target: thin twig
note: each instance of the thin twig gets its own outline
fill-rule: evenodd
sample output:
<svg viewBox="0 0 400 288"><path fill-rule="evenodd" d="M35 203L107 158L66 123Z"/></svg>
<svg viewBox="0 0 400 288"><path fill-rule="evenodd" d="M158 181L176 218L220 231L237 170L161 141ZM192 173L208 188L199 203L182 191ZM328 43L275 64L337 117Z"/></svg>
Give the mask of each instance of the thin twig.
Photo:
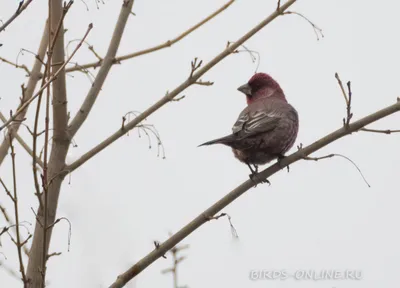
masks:
<svg viewBox="0 0 400 288"><path fill-rule="evenodd" d="M88 41L84 41L84 45L85 43L88 47L88 50L92 52L95 57L100 61L102 61L103 60L99 54L94 50L94 46L89 43ZM70 40L67 45L65 49L68 56L68 49L69 45L73 43L74 42L80 41L82 39L72 39L74 40ZM80 64L75 64L78 65Z"/></svg>
<svg viewBox="0 0 400 288"><path fill-rule="evenodd" d="M347 83L348 91L348 95L349 99L348 104L346 108L347 115L346 116L345 125L347 128L349 124L352 117L353 117L353 113L351 111L352 98L351 83L349 80Z"/></svg>
<svg viewBox="0 0 400 288"><path fill-rule="evenodd" d="M343 155L334 153L335 154L331 154L319 157L310 157L306 156L302 159L306 160L317 161L334 157L341 157L347 160L354 165L354 166L358 171L362 178L369 188L371 187L370 185L364 176L361 170L356 163L349 158Z"/></svg>
<svg viewBox="0 0 400 288"><path fill-rule="evenodd" d="M33 142L32 147L33 151L33 155L37 155L37 139L39 135L37 132L40 112L41 103L43 91L39 94L37 104L34 123L34 129L32 137ZM38 173L36 165L37 162L35 158L33 158L32 163L32 169L34 181L35 190L35 194L37 198L39 203L39 207L43 207L43 206L40 189ZM44 76L42 80L42 86L44 85L47 77L49 65L45 66ZM41 167L43 170L44 164ZM51 40L49 36L49 38L49 43ZM43 131L46 132L46 130Z"/></svg>
<svg viewBox="0 0 400 288"><path fill-rule="evenodd" d="M0 210L2 213L6 221L10 226L11 224L11 218L7 211L6 210L3 205L0 204ZM5 187L3 182L0 177L1 185L2 183L3 187Z"/></svg>
<svg viewBox="0 0 400 288"><path fill-rule="evenodd" d="M189 245L182 245L180 246L176 246L174 247L169 251L172 255L172 260L173 262L172 267L164 269L160 272L163 274L170 273L172 273L173 277L173 287L176 288L182 288L187 286L184 286L178 285L178 266L182 261L186 259L186 256L184 256L178 257L178 253L183 250L189 248ZM169 236L172 236L171 232Z"/></svg>
<svg viewBox="0 0 400 288"><path fill-rule="evenodd" d="M123 61L147 54L166 48L170 47L174 44L178 42L214 18L219 14L228 8L235 0L231 0L225 4L220 8L216 11L198 23L171 40L169 40L162 44L157 45L153 47L149 48L122 56L115 57L113 64L120 63ZM71 67L66 69L66 72L71 72L79 70L83 68L85 69L98 67L102 65L102 61L94 62L77 66Z"/></svg>
<svg viewBox="0 0 400 288"><path fill-rule="evenodd" d="M63 253L61 252L54 252L47 255L47 260L48 262L49 258L56 256L59 256Z"/></svg>
<svg viewBox="0 0 400 288"><path fill-rule="evenodd" d="M261 56L259 52L257 51L248 49L245 45L241 45L243 48L243 50L239 50L239 49L236 50L232 53L236 53L247 52L250 57L252 62L255 63L257 60L257 63L256 68L254 73L257 73L260 63L261 59ZM228 41L228 45L230 45L231 42ZM257 54L257 57L253 55L253 54Z"/></svg>
<svg viewBox="0 0 400 288"><path fill-rule="evenodd" d="M215 216L205 216L208 221L213 220L217 220L222 217L227 217L228 220L230 225L232 236L235 238L239 238L236 228L233 225L231 220L231 216L229 214L225 213L220 213L219 215Z"/></svg>
<svg viewBox="0 0 400 288"><path fill-rule="evenodd" d="M321 38L324 38L324 34L322 33L322 29L320 28L311 21L305 16L300 13L291 11L287 11L281 14L283 15L292 14L297 15L306 20L312 27L315 34L317 38L317 40L320 40L319 36L321 36Z"/></svg>
<svg viewBox="0 0 400 288"><path fill-rule="evenodd" d="M62 220L68 221L67 222L69 226L68 231L68 244L67 249L68 253L70 251L70 247L72 232L72 225L69 219L65 217L61 217L57 219L53 222L53 223L47 226L47 230L48 230L52 228L58 223Z"/></svg>
<svg viewBox="0 0 400 288"><path fill-rule="evenodd" d="M17 9L15 13L5 22L4 23L0 28L0 32L1 32L15 20L27 7L31 4L32 0L27 0L24 4L24 2L25 1L21 0Z"/></svg>
<svg viewBox="0 0 400 288"><path fill-rule="evenodd" d="M54 35L49 35L49 41L51 41L51 38L53 38L52 42L49 42L50 43L51 43L50 47L48 51L52 53L57 42L57 40L60 30L61 32L61 27L63 27L63 22L69 10L73 3L73 0L71 0L67 3L64 2L64 6L62 12L62 14L60 18L56 28L56 33L55 31ZM78 46L82 45L82 44L85 40L86 37L84 37L78 44ZM51 19L49 13L49 23ZM71 57L66 57L69 58L73 58ZM91 25L93 24L89 24L89 26Z"/></svg>
<svg viewBox="0 0 400 288"><path fill-rule="evenodd" d="M2 57L0 57L0 61L6 63L15 67L16 68L18 68L24 70L27 74L28 77L29 75L30 77L31 73L26 65L20 65L16 63L14 63Z"/></svg>
<svg viewBox="0 0 400 288"><path fill-rule="evenodd" d="M343 125L346 127L348 127L351 119L353 116L352 112L351 111L352 96L351 87L351 83L349 80L347 83L348 93L346 93L343 85L338 73L335 73L335 77L337 80L340 88L344 97L346 104L346 118L343 118Z"/></svg>
<svg viewBox="0 0 400 288"><path fill-rule="evenodd" d="M0 210L9 226L8 228L9 228L16 225L12 225L12 222L11 217L3 206L0 203ZM29 250L24 244L23 248L24 252L25 255L29 256ZM2 181L0 177L0 181L4 189L8 190L5 186L3 181ZM31 237L28 237L24 242L28 240ZM3 232L0 232L0 236L2 233ZM13 199L13 197L10 198ZM1 243L0 245L1 247Z"/></svg>
<svg viewBox="0 0 400 288"><path fill-rule="evenodd" d="M201 79L195 82L194 83L194 84L204 86L210 86L214 84L214 82L208 81L202 81Z"/></svg>
<svg viewBox="0 0 400 288"><path fill-rule="evenodd" d="M7 187L2 179L3 178L0 178L0 182L6 193L10 198L13 202L15 201L13 196L12 195L10 191Z"/></svg>
<svg viewBox="0 0 400 288"><path fill-rule="evenodd" d="M400 130L380 130L364 128L361 128L360 131L376 133L389 134L395 133L399 133L400 131Z"/></svg>
<svg viewBox="0 0 400 288"><path fill-rule="evenodd" d="M15 133L14 136L20 144L30 156L36 159L37 164L41 167L43 167L43 162L36 156L34 156L34 154L32 150L31 150L29 146L19 135ZM5 116L3 115L1 111L0 112L0 119L3 123L4 122L7 120Z"/></svg>
<svg viewBox="0 0 400 288"><path fill-rule="evenodd" d="M338 74L339 73L335 73L335 77L337 80L343 96L345 100L347 106L349 103L348 97L345 91L344 87L340 78Z"/></svg>
<svg viewBox="0 0 400 288"><path fill-rule="evenodd" d="M22 251L21 247L22 247L21 241L21 237L19 227L20 223L19 218L18 197L17 196L16 166L15 161L15 153L11 138L10 137L10 142L11 154L10 152L12 163L13 185L13 189L14 193L13 198L15 217L16 227L15 225L16 231L16 244L18 252L19 263L20 267L20 271L24 285L24 287L27 287L28 282L25 274L25 270L22 255Z"/></svg>
<svg viewBox="0 0 400 288"><path fill-rule="evenodd" d="M50 100L50 86L48 86L46 96L45 124L44 156L43 161L42 187L43 191L44 199L44 203L43 207L44 213L43 234L42 255L41 271L42 279L42 288L46 287L45 286L46 273L47 267L46 268L47 255L47 237L48 215L48 187L47 183L48 179L48 156L49 122ZM70 0L69 6L65 6L57 28L56 33L52 42L52 0L48 0L48 5L49 17L48 15L49 23L48 27L49 31L49 41L50 45L47 53L48 57L47 65L47 78L46 82L49 82L50 78L50 71L52 66L53 54L53 50L56 43L59 31L63 25L63 20L68 10L68 7L73 4ZM38 101L38 114L40 105ZM39 116L37 113L35 121Z"/></svg>

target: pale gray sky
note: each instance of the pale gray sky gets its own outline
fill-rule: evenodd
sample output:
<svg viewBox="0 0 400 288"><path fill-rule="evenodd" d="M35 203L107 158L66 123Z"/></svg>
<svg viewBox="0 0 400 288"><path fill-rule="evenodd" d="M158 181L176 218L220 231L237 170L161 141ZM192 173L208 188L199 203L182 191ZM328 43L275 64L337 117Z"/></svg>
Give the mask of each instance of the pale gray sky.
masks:
<svg viewBox="0 0 400 288"><path fill-rule="evenodd" d="M206 224L182 242L192 246L183 253L189 257L180 267L179 282L192 288L209 287L341 287L395 287L400 285L400 235L397 228L400 222L398 179L400 168L400 134L390 136L360 132L333 143L316 154L339 153L350 157L360 168L372 187L368 188L354 166L340 157L315 163L302 161L291 165L290 173L282 171L270 178L272 185L258 185L222 211L231 215L240 239L232 239L228 221L224 218ZM50 251L63 251L63 256L51 258L48 264L49 287L107 287L118 275L153 249L153 240L166 240L169 231L176 231L247 178L248 168L234 159L231 150L224 146L196 147L200 143L227 134L245 104L245 98L235 89L250 78L257 68L247 53L230 55L202 78L216 83L210 87L194 86L184 91L185 99L165 106L148 119L160 132L167 159L157 157L156 140L151 151L145 137L137 138L137 130L122 138L71 175L71 184L64 182L57 216L68 218L72 223L71 252L67 252L68 224L59 223L53 233ZM290 10L302 13L322 29L325 36L318 42L311 26L302 18L292 15L279 18L245 44L250 49L258 51L261 56L259 71L271 74L281 85L289 101L300 113L300 131L296 144L309 144L339 127L346 112L343 98L333 74L337 71L344 82L352 80L354 120L394 103L399 94L400 56L398 1L299 0ZM71 161L120 128L122 115L131 110L142 111L188 77L191 59L198 57L206 63L223 49L228 41L234 41L276 9L276 0L236 1L221 15L171 48L127 61L114 67L88 120L76 136L77 148L71 148ZM171 39L221 6L225 1L174 1L136 1L120 48L119 55L143 49ZM87 1L89 12L81 1L76 1L66 19L66 41L82 37L89 22L95 25L87 40L104 56L122 1L106 1L97 8L94 1ZM26 12L0 36L0 56L14 60L21 48L36 51L46 15L46 1L34 1ZM341 271L348 269L362 271L363 280L324 281L266 280L252 282L249 278L250 269L288 271L333 269ZM22 219L34 222L31 206L36 209L31 171L31 158L16 144L19 189ZM5 115L17 105L25 73L0 62L1 95L0 108ZM172 287L172 278L159 272L171 264L171 258L158 260L136 278L135 287ZM75 73L68 78L68 108L74 115L91 85L83 74ZM16 248L3 234L1 252L7 256L5 263L17 271ZM377 129L400 129L400 115L394 115L371 126ZM16 1L1 1L0 18L4 20L15 11ZM1 287L20 287L14 279L0 268ZM80 64L96 60L84 46L75 58ZM10 162L8 158L0 169L1 176L11 185ZM5 193L0 193L0 201L12 212L11 204ZM18 62L31 65L33 57L25 52ZM29 135L23 128L21 134L30 143Z"/></svg>

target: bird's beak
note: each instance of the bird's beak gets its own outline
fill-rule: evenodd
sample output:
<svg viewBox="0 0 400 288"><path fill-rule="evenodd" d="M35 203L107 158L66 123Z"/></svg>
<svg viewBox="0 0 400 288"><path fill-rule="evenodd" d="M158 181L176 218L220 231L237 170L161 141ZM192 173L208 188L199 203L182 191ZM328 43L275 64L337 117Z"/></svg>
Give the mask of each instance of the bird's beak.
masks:
<svg viewBox="0 0 400 288"><path fill-rule="evenodd" d="M250 85L246 83L246 84L243 85L236 89L239 91L245 94L246 95L250 95L248 96L252 95L252 93Z"/></svg>

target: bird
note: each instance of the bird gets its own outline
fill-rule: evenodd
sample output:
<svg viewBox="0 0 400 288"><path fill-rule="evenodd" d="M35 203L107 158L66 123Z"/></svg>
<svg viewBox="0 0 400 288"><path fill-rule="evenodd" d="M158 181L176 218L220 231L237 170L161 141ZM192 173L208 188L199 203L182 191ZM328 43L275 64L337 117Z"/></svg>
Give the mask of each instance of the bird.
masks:
<svg viewBox="0 0 400 288"><path fill-rule="evenodd" d="M198 147L216 144L222 144L231 147L235 158L248 166L251 172L250 179L254 180L254 176L257 175L259 165L264 165L275 159L279 162L285 157L285 153L293 146L297 137L299 128L299 118L297 110L287 101L285 94L279 84L269 74L260 72L253 75L247 83L236 89L246 95L247 107L242 110L232 128L232 134L203 143ZM270 184L267 178L259 182L266 182Z"/></svg>

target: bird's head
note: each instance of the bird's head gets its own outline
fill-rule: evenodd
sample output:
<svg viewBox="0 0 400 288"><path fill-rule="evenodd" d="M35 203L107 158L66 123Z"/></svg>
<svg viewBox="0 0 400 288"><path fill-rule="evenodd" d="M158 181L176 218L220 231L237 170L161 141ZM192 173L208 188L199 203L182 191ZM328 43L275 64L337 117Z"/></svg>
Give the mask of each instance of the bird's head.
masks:
<svg viewBox="0 0 400 288"><path fill-rule="evenodd" d="M253 75L247 83L239 87L238 90L246 95L246 99L248 104L258 99L262 98L273 97L277 97L285 100L285 96L283 91L279 85L272 77L265 73L257 73Z"/></svg>

